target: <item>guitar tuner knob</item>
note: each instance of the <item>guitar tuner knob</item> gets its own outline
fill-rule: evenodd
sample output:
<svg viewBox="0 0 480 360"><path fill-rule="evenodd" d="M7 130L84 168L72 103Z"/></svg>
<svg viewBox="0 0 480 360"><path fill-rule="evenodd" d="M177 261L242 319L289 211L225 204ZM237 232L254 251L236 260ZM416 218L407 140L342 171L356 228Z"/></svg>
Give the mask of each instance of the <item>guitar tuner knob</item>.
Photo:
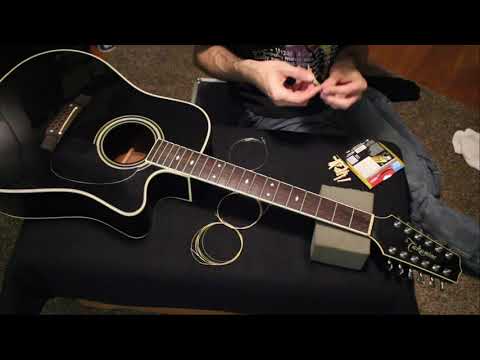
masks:
<svg viewBox="0 0 480 360"><path fill-rule="evenodd" d="M449 260L453 257L453 253L449 252L445 253L445 257L448 261Z"/></svg>
<svg viewBox="0 0 480 360"><path fill-rule="evenodd" d="M393 267L393 265L391 261L389 259L387 262L388 267L388 271L392 271Z"/></svg>
<svg viewBox="0 0 480 360"><path fill-rule="evenodd" d="M433 241L431 240L426 240L424 243L425 246L429 247L433 245Z"/></svg>
<svg viewBox="0 0 480 360"><path fill-rule="evenodd" d="M439 254L443 251L443 247L439 246L435 247L435 252L439 253Z"/></svg>
<svg viewBox="0 0 480 360"><path fill-rule="evenodd" d="M415 255L411 257L410 260L412 263L417 263L419 261L419 257Z"/></svg>
<svg viewBox="0 0 480 360"><path fill-rule="evenodd" d="M424 281L423 276L421 272L418 272L418 275L416 280L421 284L424 284Z"/></svg>
<svg viewBox="0 0 480 360"><path fill-rule="evenodd" d="M432 268L433 271L438 272L440 270L441 266L436 264L437 265L433 265Z"/></svg>
<svg viewBox="0 0 480 360"><path fill-rule="evenodd" d="M408 256L408 252L404 251L401 251L403 252L399 252L401 253L399 254L402 259L406 259Z"/></svg>
<svg viewBox="0 0 480 360"><path fill-rule="evenodd" d="M404 233L408 235L412 233L413 230L409 227L408 227L404 229Z"/></svg>
<svg viewBox="0 0 480 360"><path fill-rule="evenodd" d="M422 235L418 233L414 236L414 239L418 241L419 240L422 238Z"/></svg>
<svg viewBox="0 0 480 360"><path fill-rule="evenodd" d="M388 252L392 255L393 255L397 252L397 248L392 246L390 248L389 246Z"/></svg>
<svg viewBox="0 0 480 360"><path fill-rule="evenodd" d="M442 274L445 276L449 276L452 272L452 270L447 268L443 270Z"/></svg>
<svg viewBox="0 0 480 360"><path fill-rule="evenodd" d="M400 264L398 264L398 267L399 271L398 275L400 275L400 276L404 274L404 269L402 265Z"/></svg>
<svg viewBox="0 0 480 360"><path fill-rule="evenodd" d="M430 277L429 282L429 287L430 285L433 289L435 286L435 279L432 277Z"/></svg>
<svg viewBox="0 0 480 360"><path fill-rule="evenodd" d="M425 268L427 268L430 264L431 263L427 260L425 260L421 262L421 266Z"/></svg>
<svg viewBox="0 0 480 360"><path fill-rule="evenodd" d="M393 225L396 229L397 228L401 227L402 223L402 222L397 220L397 222L396 220Z"/></svg>

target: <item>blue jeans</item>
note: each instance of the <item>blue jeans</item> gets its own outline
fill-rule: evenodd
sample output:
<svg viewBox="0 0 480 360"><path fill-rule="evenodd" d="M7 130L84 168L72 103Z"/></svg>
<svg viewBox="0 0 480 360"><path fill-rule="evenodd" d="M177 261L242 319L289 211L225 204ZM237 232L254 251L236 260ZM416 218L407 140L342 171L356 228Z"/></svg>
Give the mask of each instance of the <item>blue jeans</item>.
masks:
<svg viewBox="0 0 480 360"><path fill-rule="evenodd" d="M440 171L421 143L406 126L395 111L390 101L381 93L374 89L369 88L360 101L348 110L344 111L329 109L321 113L305 117L297 117L288 119L266 118L247 111L246 122L251 126L261 129L315 133L333 135L342 133L332 128L327 124L337 123L359 136L365 138L377 139L393 143L399 147L406 165L405 172L411 195L410 211L412 223L418 227L431 234L434 238L447 243L450 248L462 256L462 265L476 275L480 275L480 238L479 225L473 219L446 206L440 199Z"/></svg>

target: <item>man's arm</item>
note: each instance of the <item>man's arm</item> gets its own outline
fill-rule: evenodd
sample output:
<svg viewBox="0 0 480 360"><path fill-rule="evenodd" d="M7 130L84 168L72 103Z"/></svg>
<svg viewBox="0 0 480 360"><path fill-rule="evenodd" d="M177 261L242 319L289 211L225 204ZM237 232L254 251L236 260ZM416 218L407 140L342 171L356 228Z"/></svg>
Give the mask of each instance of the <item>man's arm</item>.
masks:
<svg viewBox="0 0 480 360"><path fill-rule="evenodd" d="M368 58L368 45L360 46L348 46L341 50L330 70L330 77L322 84L321 97L326 104L335 109L341 109L345 110L349 108L361 98L363 94L368 88L368 84L362 74L362 69L367 66Z"/></svg>
<svg viewBox="0 0 480 360"><path fill-rule="evenodd" d="M209 46L196 46L194 50L194 62L199 68L211 76L221 80L237 82L245 82L253 85L269 97L277 106L306 106L311 98L320 92L320 87L312 85L315 78L312 72L302 68L293 66L285 62L276 60L262 61L258 61L250 59L241 59L226 48L219 45L211 45ZM285 81L289 78L293 78L299 83L305 82L309 84L303 91L294 91L285 87Z"/></svg>
<svg viewBox="0 0 480 360"><path fill-rule="evenodd" d="M194 49L194 61L195 65L210 76L226 81L243 82L249 81L245 73L245 60L240 58L223 46L215 45L196 45Z"/></svg>

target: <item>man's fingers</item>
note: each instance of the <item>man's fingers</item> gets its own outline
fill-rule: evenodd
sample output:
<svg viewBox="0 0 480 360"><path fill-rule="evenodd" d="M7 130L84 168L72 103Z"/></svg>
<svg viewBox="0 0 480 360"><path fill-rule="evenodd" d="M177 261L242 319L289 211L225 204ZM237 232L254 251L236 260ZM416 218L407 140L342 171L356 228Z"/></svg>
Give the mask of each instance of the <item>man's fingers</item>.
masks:
<svg viewBox="0 0 480 360"><path fill-rule="evenodd" d="M320 85L322 94L329 89L336 86L337 82L337 80L331 77L330 77L326 80Z"/></svg>
<svg viewBox="0 0 480 360"><path fill-rule="evenodd" d="M285 89L279 92L272 97L272 101L277 105L282 106L306 106L311 98L312 98L318 94L321 88L311 85L304 91L297 91L295 92Z"/></svg>
<svg viewBox="0 0 480 360"><path fill-rule="evenodd" d="M284 63L282 69L284 75L288 76L300 81L309 82L313 82L315 78L315 76L311 71L299 66L298 67L291 65L287 63Z"/></svg>
<svg viewBox="0 0 480 360"><path fill-rule="evenodd" d="M286 94L286 98L283 100L287 100L296 103L303 103L309 100L320 92L320 87L316 87L312 85L304 91L290 92Z"/></svg>
<svg viewBox="0 0 480 360"><path fill-rule="evenodd" d="M348 97L354 95L356 95L364 91L365 89L362 83L358 83L352 82L342 85L338 85L325 89L322 93L326 96L334 96L339 95L344 97Z"/></svg>
<svg viewBox="0 0 480 360"><path fill-rule="evenodd" d="M359 96L354 96L346 98L345 97L333 96L325 96L321 95L325 103L334 109L338 109L345 110L351 107L359 98Z"/></svg>

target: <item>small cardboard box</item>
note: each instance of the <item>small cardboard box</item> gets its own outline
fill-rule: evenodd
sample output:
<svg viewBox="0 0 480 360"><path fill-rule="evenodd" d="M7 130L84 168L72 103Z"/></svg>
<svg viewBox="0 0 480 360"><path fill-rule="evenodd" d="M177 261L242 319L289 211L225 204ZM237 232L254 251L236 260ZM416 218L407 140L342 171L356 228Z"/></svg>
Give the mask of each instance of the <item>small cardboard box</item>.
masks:
<svg viewBox="0 0 480 360"><path fill-rule="evenodd" d="M355 270L361 270L370 254L370 239L365 237L322 222L316 222L311 245L311 260L317 262L338 266ZM321 189L320 195L370 213L373 212L374 197L373 193L351 189L327 186L323 185Z"/></svg>

